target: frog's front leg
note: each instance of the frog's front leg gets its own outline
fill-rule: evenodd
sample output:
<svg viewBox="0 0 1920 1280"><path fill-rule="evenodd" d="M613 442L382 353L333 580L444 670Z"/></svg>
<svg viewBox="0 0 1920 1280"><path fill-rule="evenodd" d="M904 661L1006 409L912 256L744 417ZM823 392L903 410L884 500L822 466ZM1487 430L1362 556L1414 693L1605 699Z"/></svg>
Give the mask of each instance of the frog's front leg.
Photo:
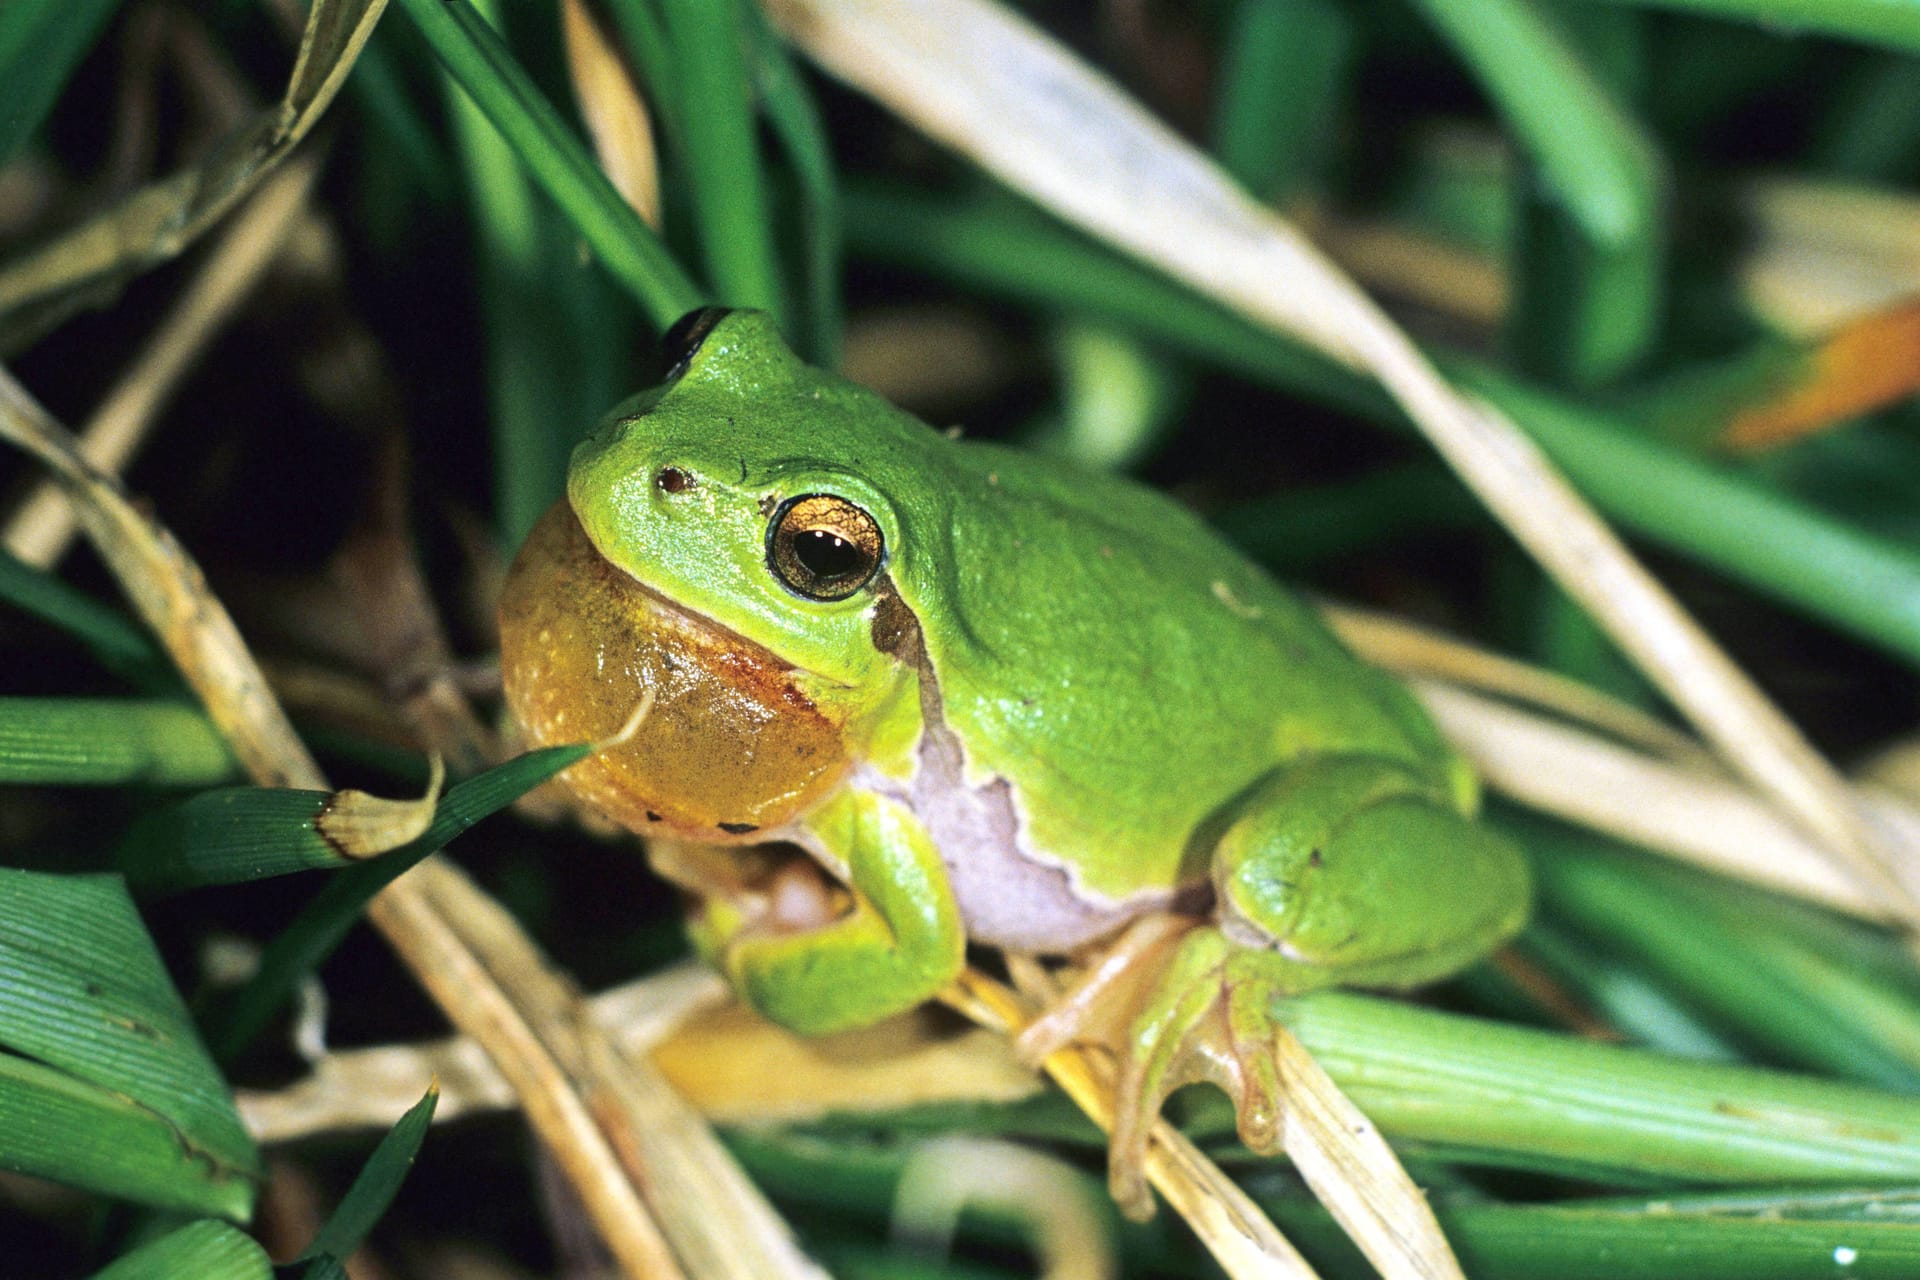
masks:
<svg viewBox="0 0 1920 1280"><path fill-rule="evenodd" d="M725 973L743 999L771 1019L802 1034L817 1035L867 1025L922 1003L952 981L964 964L964 931L945 868L919 820L897 800L849 790L833 798L805 820L808 836L845 869L852 905L829 922L796 931L768 925L768 913L743 915L724 899L711 899L691 925L697 946Z"/></svg>
<svg viewBox="0 0 1920 1280"><path fill-rule="evenodd" d="M1097 967L1092 982L1108 989L1078 991L1031 1028L1021 1048L1037 1055L1091 1034L1114 1045L1123 1059L1109 1169L1115 1197L1131 1213L1151 1212L1142 1173L1148 1129L1168 1094L1185 1083L1210 1080L1234 1098L1241 1138L1256 1152L1278 1151L1283 1095L1274 1060L1274 998L1332 985L1400 988L1444 977L1490 951L1520 928L1527 911L1530 877L1517 848L1464 815L1447 789L1389 759L1335 756L1302 761L1269 775L1234 806L1213 850L1214 922L1185 932L1176 942L1146 947L1133 964Z"/></svg>

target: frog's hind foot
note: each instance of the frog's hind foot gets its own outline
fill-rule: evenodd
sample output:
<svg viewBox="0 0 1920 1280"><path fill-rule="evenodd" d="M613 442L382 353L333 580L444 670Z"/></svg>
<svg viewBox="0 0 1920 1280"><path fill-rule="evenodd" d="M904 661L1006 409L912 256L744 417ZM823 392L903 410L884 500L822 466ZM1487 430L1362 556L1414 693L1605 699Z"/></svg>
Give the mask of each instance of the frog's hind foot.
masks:
<svg viewBox="0 0 1920 1280"><path fill-rule="evenodd" d="M1216 928L1171 916L1132 926L1077 987L1026 1030L1016 1047L1032 1061L1077 1040L1099 1043L1113 1051L1119 1063L1109 1161L1109 1189L1124 1213L1138 1221L1151 1216L1154 1207L1144 1174L1149 1132L1168 1095L1188 1083L1214 1083L1233 1100L1241 1141L1259 1155L1277 1154L1282 1138L1282 1082L1275 1057L1276 1023L1271 1008L1274 998L1318 983L1276 952L1251 950L1233 943Z"/></svg>

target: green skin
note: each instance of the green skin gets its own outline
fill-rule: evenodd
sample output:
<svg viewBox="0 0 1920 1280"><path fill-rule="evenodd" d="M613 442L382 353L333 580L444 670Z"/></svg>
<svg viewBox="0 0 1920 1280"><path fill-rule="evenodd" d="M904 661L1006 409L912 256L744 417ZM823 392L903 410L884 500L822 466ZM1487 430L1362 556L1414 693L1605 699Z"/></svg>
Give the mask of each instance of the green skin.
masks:
<svg viewBox="0 0 1920 1280"><path fill-rule="evenodd" d="M796 360L761 313L731 312L707 334L678 378L623 405L574 454L568 498L595 548L657 595L758 645L805 673L809 695L844 714L852 770L837 792L782 833L815 853L853 891L852 913L813 931L771 936L719 911L703 940L747 998L776 1020L809 1034L862 1025L923 1002L960 972L966 938L1050 953L1084 944L1090 919L1112 925L1211 881L1214 921L1168 970L1205 994L1229 976L1284 994L1331 984L1402 987L1444 976L1486 953L1522 924L1529 882L1519 851L1471 821L1478 794L1472 775L1401 686L1349 655L1306 607L1172 500L1127 481L936 432L862 388ZM884 567L864 588L839 601L810 600L786 586L769 565L769 515L787 498L837 494L868 512L884 536ZM958 787L1015 814L1019 836L941 856L928 788ZM1167 1074L1194 994L1163 986L1139 1023L1147 1072ZM912 613L919 645L878 647L875 621L890 591ZM935 715L964 762L964 778L933 779L922 737ZM1019 881L1020 903L994 900L994 880ZM692 480L675 493L658 481L667 467Z"/></svg>

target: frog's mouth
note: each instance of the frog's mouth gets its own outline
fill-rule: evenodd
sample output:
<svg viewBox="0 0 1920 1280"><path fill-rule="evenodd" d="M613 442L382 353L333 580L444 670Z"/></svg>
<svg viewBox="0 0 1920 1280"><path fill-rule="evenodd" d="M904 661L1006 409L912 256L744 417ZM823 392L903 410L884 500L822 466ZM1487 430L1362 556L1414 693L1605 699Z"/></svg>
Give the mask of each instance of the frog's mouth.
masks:
<svg viewBox="0 0 1920 1280"><path fill-rule="evenodd" d="M535 746L613 737L649 690L655 705L633 739L588 758L560 776L569 789L624 827L700 840L744 840L790 821L835 786L849 764L838 719L816 703L802 683L804 672L729 628L666 599L608 561L593 545L564 499L537 523L509 574L500 605L503 679L511 711Z"/></svg>

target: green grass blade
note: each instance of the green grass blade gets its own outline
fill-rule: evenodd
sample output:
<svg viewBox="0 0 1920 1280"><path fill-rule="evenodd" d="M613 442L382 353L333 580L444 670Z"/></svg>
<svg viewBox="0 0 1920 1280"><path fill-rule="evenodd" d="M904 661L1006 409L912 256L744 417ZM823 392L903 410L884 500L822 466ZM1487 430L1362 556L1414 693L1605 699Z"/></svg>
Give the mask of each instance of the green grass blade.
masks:
<svg viewBox="0 0 1920 1280"><path fill-rule="evenodd" d="M362 50L346 89L354 97L373 126L403 162L407 172L427 199L442 197L453 189L453 177L435 130L420 105L412 98L392 35L399 27L380 27Z"/></svg>
<svg viewBox="0 0 1920 1280"><path fill-rule="evenodd" d="M90 1084L36 1062L0 1051L0 1170L40 1177L97 1194L175 1212L219 1215L239 1222L250 1214L255 1189L251 1184L209 1164L182 1146L171 1122L113 1089Z"/></svg>
<svg viewBox="0 0 1920 1280"><path fill-rule="evenodd" d="M30 1144L36 1172L152 1203L236 1217L249 1207L259 1172L256 1152L235 1111L224 1080L207 1055L118 876L59 876L6 869L0 872L0 1048L9 1079L5 1102L13 1123L0 1124L0 1149L14 1168L25 1163L20 1144ZM145 1142L127 1147L125 1175L113 1172L113 1152L92 1147L91 1124L116 1113L118 1134L146 1133ZM112 1188L86 1179L115 1179Z"/></svg>
<svg viewBox="0 0 1920 1280"><path fill-rule="evenodd" d="M273 1269L264 1249L250 1237L226 1223L201 1221L188 1224L126 1255L93 1276L92 1280L245 1280L271 1280Z"/></svg>
<svg viewBox="0 0 1920 1280"><path fill-rule="evenodd" d="M1901 990L1798 933L1754 891L1619 849L1584 834L1529 821L1522 828L1534 861L1543 911L1647 966L1660 988L1704 1012L1716 1026L1733 1029L1748 1045L1760 1045L1781 1061L1903 1092L1920 1094L1920 1005L1911 989Z"/></svg>
<svg viewBox="0 0 1920 1280"><path fill-rule="evenodd" d="M1583 387L1609 381L1642 357L1653 342L1663 295L1665 166L1652 139L1615 100L1566 37L1531 0L1421 0L1421 7L1473 70L1530 161L1517 264L1518 297L1511 326L1519 352L1527 365Z"/></svg>
<svg viewBox="0 0 1920 1280"><path fill-rule="evenodd" d="M1030 426L1019 439L1023 447L1072 458L1089 467L1120 471L1137 465L1177 428L1178 418L1187 401L1188 379L1134 335L1083 320L1069 319L1054 326L1047 342L1056 372L1057 408Z"/></svg>
<svg viewBox="0 0 1920 1280"><path fill-rule="evenodd" d="M1916 157L1920 155L1920 66L1906 56L1884 55L1868 69L1835 86L1835 104L1822 123L1807 160L1812 168L1824 175L1851 182L1895 185L1907 178Z"/></svg>
<svg viewBox="0 0 1920 1280"><path fill-rule="evenodd" d="M1454 364L1453 373L1514 417L1602 510L1639 533L1712 566L1775 599L1804 610L1915 663L1920 663L1920 553L1870 535L1728 469L1717 467L1642 437L1624 425L1481 367Z"/></svg>
<svg viewBox="0 0 1920 1280"><path fill-rule="evenodd" d="M613 15L632 65L637 72L658 132L676 148L682 145L678 109L681 101L675 60L662 17L656 8L655 0L608 0L607 8Z"/></svg>
<svg viewBox="0 0 1920 1280"><path fill-rule="evenodd" d="M1387 1136L1502 1156L1546 1157L1608 1177L1623 1174L1711 1182L1899 1183L1920 1180L1920 1101L1850 1085L1743 1067L1698 1063L1354 995L1330 993L1281 1002L1281 1014L1311 1052Z"/></svg>
<svg viewBox="0 0 1920 1280"><path fill-rule="evenodd" d="M44 120L76 66L94 45L106 23L118 7L118 0L10 0L0 8L0 166L10 163Z"/></svg>
<svg viewBox="0 0 1920 1280"><path fill-rule="evenodd" d="M138 784L158 786L205 786L229 780L238 769L222 737L197 707L173 700L0 697L0 783L99 786Z"/></svg>
<svg viewBox="0 0 1920 1280"><path fill-rule="evenodd" d="M1543 920L1537 912L1517 941L1518 953L1591 1006L1595 1013L1635 1043L1673 1056L1702 1061L1741 1062L1745 1055L1721 1030L1707 1025L1697 1010L1662 988L1645 967L1568 930L1557 920Z"/></svg>
<svg viewBox="0 0 1920 1280"><path fill-rule="evenodd" d="M1722 1217L1758 1217L1774 1220L1807 1220L1833 1222L1878 1221L1920 1225L1920 1189L1911 1186L1891 1188L1764 1188L1662 1195L1657 1199L1611 1197L1580 1200L1567 1207L1620 1212L1651 1212Z"/></svg>
<svg viewBox="0 0 1920 1280"><path fill-rule="evenodd" d="M29 566L0 548L0 599L62 630L82 643L104 666L149 691L178 682L171 666L147 632L125 613L73 587L53 575Z"/></svg>
<svg viewBox="0 0 1920 1280"><path fill-rule="evenodd" d="M256 880L308 870L349 868L369 861L343 852L321 828L320 819L334 803L333 793L311 790L235 787L204 792L149 814L137 823L124 842L121 861L131 879L143 888L166 890ZM435 848L578 760L590 748L569 745L527 753L453 787L442 798L425 836L373 859L409 856L422 843L437 841Z"/></svg>
<svg viewBox="0 0 1920 1280"><path fill-rule="evenodd" d="M477 232L477 278L486 330L488 410L493 428L496 519L502 545L516 546L561 491L569 439L555 427L566 425L564 415L549 414L546 398L555 385L554 329L541 286L546 271L540 213L524 171L504 138L489 124L472 99L462 96L453 105L453 122Z"/></svg>
<svg viewBox="0 0 1920 1280"><path fill-rule="evenodd" d="M332 802L330 792L241 786L208 790L143 816L124 840L118 863L131 882L144 891L164 891L269 878L305 870L338 868L353 862L322 835L315 824Z"/></svg>
<svg viewBox="0 0 1920 1280"><path fill-rule="evenodd" d="M1216 528L1251 555L1282 573L1297 574L1344 556L1403 539L1429 535L1440 529L1460 529L1486 525L1488 518L1483 508L1452 473L1436 463L1415 463L1366 473L1354 479L1286 492L1229 507L1212 518Z"/></svg>
<svg viewBox="0 0 1920 1280"><path fill-rule="evenodd" d="M576 235L535 188L512 146L471 99L449 85L453 125L477 232L477 272L486 330L488 404L493 430L498 529L502 544L516 547L536 520L563 492L567 461L579 437L626 389L618 354L626 349L633 322L601 275L579 262Z"/></svg>
<svg viewBox="0 0 1920 1280"><path fill-rule="evenodd" d="M443 798L426 833L413 843L371 860L358 862L334 875L293 922L275 936L264 951L257 973L210 1023L208 1038L217 1059L229 1060L257 1036L298 983L329 955L358 920L367 902L393 880L441 848L481 818L495 812L592 751L590 743L531 751L451 788Z"/></svg>
<svg viewBox="0 0 1920 1280"><path fill-rule="evenodd" d="M1741 1200L1673 1197L1671 1212L1664 1202L1586 1200L1536 1206L1458 1203L1444 1191L1444 1171L1422 1168L1415 1177L1430 1188L1441 1225L1474 1280L1629 1277L1639 1280L1787 1280L1833 1273L1835 1247L1852 1248L1866 1275L1919 1275L1920 1225L1907 1220L1857 1222L1900 1210L1900 1195L1846 1193L1855 1220L1836 1228L1834 1208L1823 1216L1813 1195L1774 1192ZM889 1217L901 1174L916 1147L910 1140L876 1144L863 1131L835 1136L809 1132L729 1132L728 1147L781 1204L803 1207L813 1217L882 1222ZM1328 1276L1372 1275L1330 1217L1277 1161L1241 1162L1235 1171L1261 1206ZM1192 1266L1166 1213L1144 1225L1119 1221L1116 1213L1101 1224L1127 1274L1188 1274ZM965 1243L1005 1248L1026 1244L1031 1226L997 1205L980 1205L967 1210L960 1235ZM1100 1196L1103 1188L1092 1175L1082 1174L1088 1194Z"/></svg>
<svg viewBox="0 0 1920 1280"><path fill-rule="evenodd" d="M382 1139L327 1222L297 1262L327 1258L343 1260L353 1255L386 1211L408 1173L429 1130L439 1095L437 1083L409 1110ZM310 1267L308 1280L318 1280Z"/></svg>
<svg viewBox="0 0 1920 1280"><path fill-rule="evenodd" d="M849 249L888 263L916 268L977 289L1051 309L1074 309L1159 340L1176 349L1326 403L1374 417L1392 418L1392 403L1372 383L1318 354L1259 329L1182 286L1008 200L957 206L952 200L849 183L843 191Z"/></svg>
<svg viewBox="0 0 1920 1280"><path fill-rule="evenodd" d="M1909 1277L1920 1275L1920 1228L1904 1223L1847 1224L1691 1217L1552 1206L1436 1206L1436 1214L1466 1273L1478 1280L1666 1280L1803 1280L1810 1276ZM1366 1274L1360 1256L1328 1214L1304 1198L1260 1198L1282 1230L1329 1274Z"/></svg>
<svg viewBox="0 0 1920 1280"><path fill-rule="evenodd" d="M1909 0L1610 0L1616 4L1672 10L1760 24L1771 30L1837 36L1920 53L1920 7Z"/></svg>
<svg viewBox="0 0 1920 1280"><path fill-rule="evenodd" d="M1350 77L1355 39L1353 16L1334 0L1238 0L1222 40L1222 57L1211 144L1223 167L1254 194L1266 200L1284 201L1321 166Z"/></svg>
<svg viewBox="0 0 1920 1280"><path fill-rule="evenodd" d="M812 364L836 369L841 359L843 230L839 184L826 131L814 98L784 44L757 8L750 6L747 17L752 26L755 76L767 120L797 179L800 199L800 228L803 245L804 351Z"/></svg>
<svg viewBox="0 0 1920 1280"><path fill-rule="evenodd" d="M541 94L483 18L467 0L399 0L445 67L507 140L517 158L552 197L615 279L633 294L658 329L707 301L657 236L624 201L594 163L583 144Z"/></svg>
<svg viewBox="0 0 1920 1280"><path fill-rule="evenodd" d="M695 218L708 273L719 300L726 305L754 307L771 312L785 332L792 332L785 288L774 249L762 161L757 142L754 95L748 79L745 17L740 0L662 0L666 33L675 58L683 162L693 198Z"/></svg>

